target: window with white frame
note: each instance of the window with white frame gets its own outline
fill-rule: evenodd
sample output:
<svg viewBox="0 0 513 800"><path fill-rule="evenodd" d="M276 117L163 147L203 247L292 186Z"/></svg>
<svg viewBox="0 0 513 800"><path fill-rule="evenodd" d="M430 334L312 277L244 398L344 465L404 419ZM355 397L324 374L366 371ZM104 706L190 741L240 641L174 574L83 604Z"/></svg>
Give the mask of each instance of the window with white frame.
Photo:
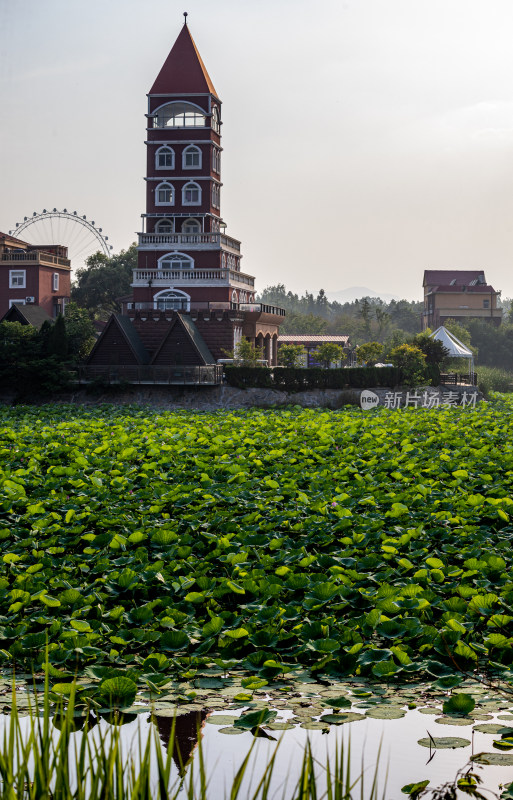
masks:
<svg viewBox="0 0 513 800"><path fill-rule="evenodd" d="M9 308L10 308L14 305L25 305L26 303L26 299L24 298L22 299L10 299L9 302Z"/></svg>
<svg viewBox="0 0 513 800"><path fill-rule="evenodd" d="M182 227L182 232L186 234L193 234L200 233L201 229L199 221L193 218L189 218L183 222Z"/></svg>
<svg viewBox="0 0 513 800"><path fill-rule="evenodd" d="M170 183L164 182L158 185L155 190L155 201L156 205L174 205L174 187Z"/></svg>
<svg viewBox="0 0 513 800"><path fill-rule="evenodd" d="M158 264L158 269L165 270L179 271L192 269L194 266L194 262L192 258L182 253L170 253L160 258Z"/></svg>
<svg viewBox="0 0 513 800"><path fill-rule="evenodd" d="M218 184L213 184L212 187L212 206L216 208L220 208L220 188Z"/></svg>
<svg viewBox="0 0 513 800"><path fill-rule="evenodd" d="M26 270L9 270L9 288L26 288Z"/></svg>
<svg viewBox="0 0 513 800"><path fill-rule="evenodd" d="M160 292L154 296L154 309L165 310L190 311L190 296L185 293L175 289L168 289Z"/></svg>
<svg viewBox="0 0 513 800"><path fill-rule="evenodd" d="M214 147L212 151L212 169L218 174L220 174L220 150L216 147Z"/></svg>
<svg viewBox="0 0 513 800"><path fill-rule="evenodd" d="M211 123L211 127L215 132L220 133L220 117L218 108L214 105L212 112Z"/></svg>
<svg viewBox="0 0 513 800"><path fill-rule="evenodd" d="M158 169L174 169L174 163L175 157L174 150L167 146L162 146L156 151L155 160L155 167Z"/></svg>
<svg viewBox="0 0 513 800"><path fill-rule="evenodd" d="M153 127L159 128L174 127L205 127L206 114L200 107L190 103L176 101L164 105L157 109L153 116Z"/></svg>
<svg viewBox="0 0 513 800"><path fill-rule="evenodd" d="M53 273L52 280L52 285L53 291L58 291L59 287L59 274L57 273Z"/></svg>
<svg viewBox="0 0 513 800"><path fill-rule="evenodd" d="M182 205L201 205L201 189L199 185L192 181L184 185L182 191Z"/></svg>
<svg viewBox="0 0 513 800"><path fill-rule="evenodd" d="M169 219L159 219L156 223L154 231L159 233L166 234L174 232L173 226L173 222Z"/></svg>
<svg viewBox="0 0 513 800"><path fill-rule="evenodd" d="M182 156L182 166L184 169L201 168L202 164L202 156L200 148L194 145L190 145L184 149Z"/></svg>

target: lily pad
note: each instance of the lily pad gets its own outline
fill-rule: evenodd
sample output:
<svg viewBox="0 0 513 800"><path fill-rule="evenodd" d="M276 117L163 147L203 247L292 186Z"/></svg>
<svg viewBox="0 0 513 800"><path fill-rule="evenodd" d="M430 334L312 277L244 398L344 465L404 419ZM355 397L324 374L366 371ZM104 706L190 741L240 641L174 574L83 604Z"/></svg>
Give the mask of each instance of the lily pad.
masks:
<svg viewBox="0 0 513 800"><path fill-rule="evenodd" d="M365 719L365 715L360 714L353 712L346 712L348 713L334 714L329 714L322 716L320 721L323 722L335 725L362 720Z"/></svg>
<svg viewBox="0 0 513 800"><path fill-rule="evenodd" d="M478 732L496 735L499 734L513 735L513 728L494 723L482 723L474 726L473 730Z"/></svg>
<svg viewBox="0 0 513 800"><path fill-rule="evenodd" d="M238 719L238 717L229 715L215 714L217 715L212 715L207 718L207 723L220 726L231 725Z"/></svg>
<svg viewBox="0 0 513 800"><path fill-rule="evenodd" d="M471 744L470 740L456 737L425 737L417 741L419 745L427 748L438 749L453 749L466 747Z"/></svg>
<svg viewBox="0 0 513 800"><path fill-rule="evenodd" d="M472 720L459 717L443 716L435 719L435 723L446 725L463 726L467 726L472 724Z"/></svg>
<svg viewBox="0 0 513 800"><path fill-rule="evenodd" d="M294 725L288 722L274 722L266 725L266 728L277 731L280 730L288 730L296 728Z"/></svg>
<svg viewBox="0 0 513 800"><path fill-rule="evenodd" d="M320 721L313 721L309 722L305 722L301 723L300 727L307 730L328 730L330 726Z"/></svg>
<svg viewBox="0 0 513 800"><path fill-rule="evenodd" d="M368 710L366 713L367 717L379 719L398 719L403 717L406 715L406 711L403 709L385 706L378 706Z"/></svg>
<svg viewBox="0 0 513 800"><path fill-rule="evenodd" d="M480 753L473 756L469 759L473 762L484 765L511 766L513 765L513 753L504 753L496 752L494 753Z"/></svg>
<svg viewBox="0 0 513 800"><path fill-rule="evenodd" d="M223 727L219 729L218 733L220 733L230 735L239 735L244 733L245 731L242 729L237 728L230 726L228 727Z"/></svg>

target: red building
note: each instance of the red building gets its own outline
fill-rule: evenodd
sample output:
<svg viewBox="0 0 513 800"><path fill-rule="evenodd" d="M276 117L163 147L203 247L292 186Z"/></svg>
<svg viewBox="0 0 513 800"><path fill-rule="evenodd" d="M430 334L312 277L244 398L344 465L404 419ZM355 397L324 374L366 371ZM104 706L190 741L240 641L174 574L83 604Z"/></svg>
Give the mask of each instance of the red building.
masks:
<svg viewBox="0 0 513 800"><path fill-rule="evenodd" d="M225 357L243 336L255 343L270 364L277 364L277 339L284 310L255 303L255 278L241 270L241 242L226 235L221 213L221 101L202 61L188 27L185 23L148 95L147 136L146 210L143 216L143 231L138 234L138 266L133 275L133 296L123 304L123 314L135 328L146 349L150 365L158 349L155 331L160 328L162 336L176 312L194 326L210 352L212 361ZM91 364L112 363L115 355L100 338L91 358ZM183 363L180 354L176 354L179 363Z"/></svg>
<svg viewBox="0 0 513 800"><path fill-rule="evenodd" d="M69 301L71 284L70 277L71 269L66 247L59 245L33 245L4 233L0 233L0 320L12 306L40 306L52 319L65 310L65 304Z"/></svg>

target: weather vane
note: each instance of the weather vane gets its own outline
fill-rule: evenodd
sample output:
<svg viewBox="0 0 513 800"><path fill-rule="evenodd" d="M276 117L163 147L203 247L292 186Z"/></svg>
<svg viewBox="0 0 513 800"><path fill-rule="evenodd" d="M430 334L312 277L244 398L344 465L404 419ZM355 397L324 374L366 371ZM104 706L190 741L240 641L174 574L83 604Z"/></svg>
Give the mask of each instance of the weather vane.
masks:
<svg viewBox="0 0 513 800"><path fill-rule="evenodd" d="M183 12L183 17L184 15L185 20L184 24L187 25L187 20L188 12Z"/></svg>

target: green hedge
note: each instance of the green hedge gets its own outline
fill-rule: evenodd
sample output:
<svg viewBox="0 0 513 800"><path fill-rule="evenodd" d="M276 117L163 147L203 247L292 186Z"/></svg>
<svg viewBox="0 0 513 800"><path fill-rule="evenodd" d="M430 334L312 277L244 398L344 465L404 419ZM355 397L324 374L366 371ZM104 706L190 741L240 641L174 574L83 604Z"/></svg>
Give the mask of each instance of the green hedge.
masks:
<svg viewBox="0 0 513 800"><path fill-rule="evenodd" d="M401 374L399 369L395 367L362 367L333 369L311 368L278 368L274 369L230 366L225 366L225 372L227 383L238 388L247 388L251 387L280 389L289 392L317 389L331 389L383 387L392 387L401 384Z"/></svg>

